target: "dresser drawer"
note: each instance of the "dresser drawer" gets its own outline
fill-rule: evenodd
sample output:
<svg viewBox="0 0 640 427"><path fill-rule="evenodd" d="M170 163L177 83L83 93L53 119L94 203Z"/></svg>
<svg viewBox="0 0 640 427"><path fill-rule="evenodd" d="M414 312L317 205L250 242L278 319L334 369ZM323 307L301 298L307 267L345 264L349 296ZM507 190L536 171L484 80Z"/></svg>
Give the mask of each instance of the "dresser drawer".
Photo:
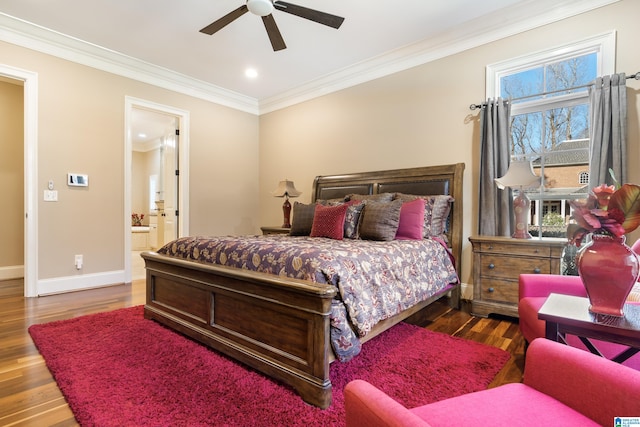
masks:
<svg viewBox="0 0 640 427"><path fill-rule="evenodd" d="M548 257L551 255L551 248L548 246L544 246L536 244L516 244L518 245L496 242L481 242L479 252L488 252L500 254L527 256Z"/></svg>
<svg viewBox="0 0 640 427"><path fill-rule="evenodd" d="M480 273L481 277L490 277L503 278L517 280L519 275L524 273L541 274L549 274L551 271L551 260L548 258L532 258L509 256L511 257L502 256L491 254L480 254Z"/></svg>
<svg viewBox="0 0 640 427"><path fill-rule="evenodd" d="M494 301L508 303L517 304L519 299L519 286L518 282L496 279L488 279L483 279L481 285L480 300L487 301Z"/></svg>
<svg viewBox="0 0 640 427"><path fill-rule="evenodd" d="M519 274L560 274L560 259L563 248L567 241L563 239L516 239L508 237L490 236L477 236L468 238L473 245L473 281L474 293L471 312L473 315L484 316L494 313L518 317L518 298Z"/></svg>

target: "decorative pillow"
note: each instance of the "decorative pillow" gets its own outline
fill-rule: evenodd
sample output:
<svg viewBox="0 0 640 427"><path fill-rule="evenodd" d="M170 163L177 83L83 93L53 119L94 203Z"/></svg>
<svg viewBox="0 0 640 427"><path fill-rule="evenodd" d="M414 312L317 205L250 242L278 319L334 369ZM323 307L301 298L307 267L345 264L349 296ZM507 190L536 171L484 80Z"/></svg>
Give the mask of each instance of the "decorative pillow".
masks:
<svg viewBox="0 0 640 427"><path fill-rule="evenodd" d="M423 237L441 236L446 233L448 226L448 218L451 208L451 204L454 200L450 195L427 195L423 196L411 195L400 193L396 193L395 198L405 202L414 200L420 198L425 200L424 227Z"/></svg>
<svg viewBox="0 0 640 427"><path fill-rule="evenodd" d="M356 200L365 201L389 202L394 199L394 193L381 193L379 194L371 194L367 195L361 194L348 194L345 198L346 201Z"/></svg>
<svg viewBox="0 0 640 427"><path fill-rule="evenodd" d="M390 241L394 239L398 228L401 207L403 203L401 199L390 202L376 202L366 201L364 209L361 217L359 234L362 239Z"/></svg>
<svg viewBox="0 0 640 427"><path fill-rule="evenodd" d="M453 197L446 195L432 196L431 230L430 231L429 236L439 236L445 234L448 228L448 219L451 207L451 203L454 202Z"/></svg>
<svg viewBox="0 0 640 427"><path fill-rule="evenodd" d="M348 208L346 212L344 228L344 237L351 239L358 239L358 230L361 214L366 203L359 201L355 200L353 201L347 202Z"/></svg>
<svg viewBox="0 0 640 427"><path fill-rule="evenodd" d="M345 204L349 206L346 212L344 228L344 238L358 239L358 229L361 213L364 207L364 202L357 200L353 200L345 202L341 199L331 199L329 200L322 200L317 202L324 205L333 206L337 206Z"/></svg>
<svg viewBox="0 0 640 427"><path fill-rule="evenodd" d="M312 227L316 205L317 204L303 204L298 202L294 202L293 209L293 217L290 235L295 236L306 236L310 235Z"/></svg>
<svg viewBox="0 0 640 427"><path fill-rule="evenodd" d="M395 238L399 240L420 240L423 238L424 228L424 222L425 200L417 197L415 200L408 202L404 202L401 207L399 218L399 223Z"/></svg>
<svg viewBox="0 0 640 427"><path fill-rule="evenodd" d="M318 204L316 207L310 237L325 237L338 240L342 240L344 235L344 228L346 212L349 206L346 204L335 206L326 206Z"/></svg>

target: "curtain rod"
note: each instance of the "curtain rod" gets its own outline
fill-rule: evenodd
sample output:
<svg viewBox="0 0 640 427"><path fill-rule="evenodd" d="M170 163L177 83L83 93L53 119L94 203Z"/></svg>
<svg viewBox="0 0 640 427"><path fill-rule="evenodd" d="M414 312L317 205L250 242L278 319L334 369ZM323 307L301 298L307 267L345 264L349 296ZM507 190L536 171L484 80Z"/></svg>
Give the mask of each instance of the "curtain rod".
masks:
<svg viewBox="0 0 640 427"><path fill-rule="evenodd" d="M551 94L568 91L572 90L579 89L591 86L592 83L589 84L562 89L531 95L524 96L516 98L510 99L510 101L514 101L524 99L541 96L545 96ZM640 72L630 75L626 76L626 80L627 79L633 78L640 81ZM471 104L469 107L470 110L481 109L483 104Z"/></svg>

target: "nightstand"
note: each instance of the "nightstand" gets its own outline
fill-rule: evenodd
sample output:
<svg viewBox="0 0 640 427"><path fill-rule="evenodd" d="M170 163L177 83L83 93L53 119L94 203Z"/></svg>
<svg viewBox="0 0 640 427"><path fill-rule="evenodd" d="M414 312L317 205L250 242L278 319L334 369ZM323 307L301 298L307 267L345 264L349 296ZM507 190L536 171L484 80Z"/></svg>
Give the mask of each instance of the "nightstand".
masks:
<svg viewBox="0 0 640 427"><path fill-rule="evenodd" d="M487 317L490 313L494 313L518 317L519 277L520 273L547 274L560 274L560 260L563 249L566 243L566 239L516 239L508 237L484 236L469 237L473 247L473 281L474 295L472 303L472 315Z"/></svg>
<svg viewBox="0 0 640 427"><path fill-rule="evenodd" d="M289 234L290 230L290 228L279 227L275 226L263 226L261 228L263 235L274 234Z"/></svg>

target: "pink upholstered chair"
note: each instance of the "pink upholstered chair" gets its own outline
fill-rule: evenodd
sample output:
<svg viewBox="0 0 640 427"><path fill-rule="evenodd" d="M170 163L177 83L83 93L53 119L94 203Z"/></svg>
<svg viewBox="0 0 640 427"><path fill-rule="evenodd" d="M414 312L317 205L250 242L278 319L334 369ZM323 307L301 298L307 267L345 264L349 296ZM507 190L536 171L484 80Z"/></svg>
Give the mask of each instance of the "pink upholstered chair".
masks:
<svg viewBox="0 0 640 427"><path fill-rule="evenodd" d="M412 409L408 409L372 385L362 380L352 381L345 387L346 427L409 426L499 426L503 425L536 426L554 425L577 426L613 425L614 417L633 416L640 414L640 372L584 351L545 339L536 339L531 344L527 353L523 383L507 384L499 387L459 396Z"/></svg>
<svg viewBox="0 0 640 427"><path fill-rule="evenodd" d="M545 322L538 319L538 311L551 293L587 297L586 291L580 277L544 274L521 274L519 281L519 300L518 309L520 329L526 341L531 342L538 337L545 337ZM628 347L622 345L593 340L596 347L604 356L611 359L623 351ZM640 371L640 352L623 363L624 364ZM640 285L636 285L628 299L629 303L637 304L640 300ZM576 336L567 336L567 340L570 345L586 350L584 345ZM640 239L634 243L632 248L637 254L640 249Z"/></svg>

